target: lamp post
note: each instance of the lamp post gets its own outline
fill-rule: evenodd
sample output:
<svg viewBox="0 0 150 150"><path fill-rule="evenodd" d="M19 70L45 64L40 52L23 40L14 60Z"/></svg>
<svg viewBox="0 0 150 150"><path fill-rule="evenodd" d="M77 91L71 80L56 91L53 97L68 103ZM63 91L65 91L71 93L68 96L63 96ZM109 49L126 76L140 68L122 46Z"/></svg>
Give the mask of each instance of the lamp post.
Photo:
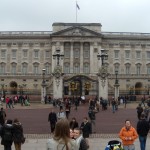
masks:
<svg viewBox="0 0 150 150"><path fill-rule="evenodd" d="M115 85L114 83L115 91L115 101L119 96L119 85L120 87L118 80L117 75L118 77L118 71L116 69L115 73L115 77L116 75L115 80Z"/></svg>
<svg viewBox="0 0 150 150"><path fill-rule="evenodd" d="M57 66L61 65L60 64L60 59L63 59L64 55L62 54L60 54L60 49L57 49L55 54L53 54L53 59L57 59Z"/></svg>
<svg viewBox="0 0 150 150"><path fill-rule="evenodd" d="M46 86L45 75L46 69L42 69L42 85L41 83L42 87L41 98L41 103L44 103L45 98L46 94Z"/></svg>
<svg viewBox="0 0 150 150"><path fill-rule="evenodd" d="M100 58L102 62L102 66L104 66L104 60L107 60L108 59L108 55L109 54L102 52L101 56L99 53L97 56L98 60L100 60ZM105 51L103 49L100 51Z"/></svg>

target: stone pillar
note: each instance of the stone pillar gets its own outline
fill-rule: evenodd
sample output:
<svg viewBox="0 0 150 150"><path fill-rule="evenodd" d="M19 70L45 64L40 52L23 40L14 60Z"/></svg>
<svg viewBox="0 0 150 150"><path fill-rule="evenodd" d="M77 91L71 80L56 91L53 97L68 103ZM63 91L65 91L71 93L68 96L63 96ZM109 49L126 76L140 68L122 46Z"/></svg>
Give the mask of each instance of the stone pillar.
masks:
<svg viewBox="0 0 150 150"><path fill-rule="evenodd" d="M108 78L106 77L105 81L100 78L102 77L98 76L98 80L99 90L98 88L99 93L98 93L100 98L101 97L104 99L108 100Z"/></svg>
<svg viewBox="0 0 150 150"><path fill-rule="evenodd" d="M73 59L74 61L73 56L73 43L71 41L71 45L70 56L70 73L73 73Z"/></svg>
<svg viewBox="0 0 150 150"><path fill-rule="evenodd" d="M46 86L42 85L41 88L41 103L44 103L46 94Z"/></svg>
<svg viewBox="0 0 150 150"><path fill-rule="evenodd" d="M83 43L81 43L80 52L80 73L83 73Z"/></svg>
<svg viewBox="0 0 150 150"><path fill-rule="evenodd" d="M59 98L63 98L63 80L62 76L58 78L57 79L54 75L53 77L53 98L58 99Z"/></svg>

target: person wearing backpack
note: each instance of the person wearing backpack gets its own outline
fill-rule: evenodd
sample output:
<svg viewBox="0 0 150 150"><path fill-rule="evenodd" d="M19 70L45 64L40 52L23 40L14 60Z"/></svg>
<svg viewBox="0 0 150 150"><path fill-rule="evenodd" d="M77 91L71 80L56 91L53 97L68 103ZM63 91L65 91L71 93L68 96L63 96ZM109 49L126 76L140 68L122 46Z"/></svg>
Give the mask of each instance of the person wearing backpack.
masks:
<svg viewBox="0 0 150 150"><path fill-rule="evenodd" d="M12 150L11 145L12 147L13 139L13 131L12 120L7 120L3 127L2 126L2 131L1 135L2 139L1 141L1 145L4 145L4 150Z"/></svg>
<svg viewBox="0 0 150 150"><path fill-rule="evenodd" d="M3 126L5 122L6 114L3 108L3 106L0 111L0 122L1 126Z"/></svg>

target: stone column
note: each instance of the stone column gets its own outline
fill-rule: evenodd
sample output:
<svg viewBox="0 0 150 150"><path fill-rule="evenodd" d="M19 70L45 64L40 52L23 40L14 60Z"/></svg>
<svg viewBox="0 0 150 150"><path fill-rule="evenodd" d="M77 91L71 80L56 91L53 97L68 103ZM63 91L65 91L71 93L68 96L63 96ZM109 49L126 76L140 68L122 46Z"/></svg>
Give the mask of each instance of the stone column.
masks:
<svg viewBox="0 0 150 150"><path fill-rule="evenodd" d="M80 73L83 73L83 43L81 43L80 52Z"/></svg>
<svg viewBox="0 0 150 150"><path fill-rule="evenodd" d="M46 86L42 85L41 88L41 103L44 103L46 94Z"/></svg>
<svg viewBox="0 0 150 150"><path fill-rule="evenodd" d="M71 45L70 56L70 73L73 73L73 59L74 61L73 56L73 43L71 41Z"/></svg>

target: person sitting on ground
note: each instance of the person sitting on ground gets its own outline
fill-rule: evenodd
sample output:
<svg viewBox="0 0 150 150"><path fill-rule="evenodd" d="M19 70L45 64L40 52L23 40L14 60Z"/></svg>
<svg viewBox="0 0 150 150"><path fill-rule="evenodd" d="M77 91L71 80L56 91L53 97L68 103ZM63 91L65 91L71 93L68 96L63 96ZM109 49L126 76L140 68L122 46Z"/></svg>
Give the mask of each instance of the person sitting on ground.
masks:
<svg viewBox="0 0 150 150"><path fill-rule="evenodd" d="M79 150L87 150L89 147L89 143L87 139L83 138L82 133L82 132L79 128L75 128L74 131L74 139L76 140Z"/></svg>
<svg viewBox="0 0 150 150"><path fill-rule="evenodd" d="M46 149L49 150L78 150L78 147L76 142L74 141L76 140L71 139L70 136L70 132L69 123L67 119L60 119L56 124L56 129L55 127L54 135L52 139L48 139Z"/></svg>

